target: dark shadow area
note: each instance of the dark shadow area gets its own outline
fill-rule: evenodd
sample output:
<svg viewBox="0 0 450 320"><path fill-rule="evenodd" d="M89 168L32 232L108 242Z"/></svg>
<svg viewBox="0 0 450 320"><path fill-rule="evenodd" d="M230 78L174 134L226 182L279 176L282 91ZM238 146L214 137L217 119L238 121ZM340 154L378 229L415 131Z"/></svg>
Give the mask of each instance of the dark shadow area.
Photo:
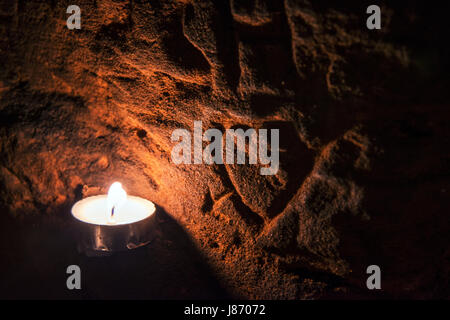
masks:
<svg viewBox="0 0 450 320"><path fill-rule="evenodd" d="M333 219L333 224L340 235L340 251L347 256L353 273L348 278L349 282L360 283L360 279L367 276L366 268L373 263L383 267L383 289L396 299L444 299L449 297L449 262L448 257L450 221L448 214L450 208L448 198L450 170L450 153L448 136L450 132L447 123L443 120L447 111L447 106L429 106L421 108L411 108L408 113L391 113L386 117L372 118L368 124L369 136L377 136L376 144L383 152L373 156L374 163L369 172L354 174L352 179L365 188L364 205L371 220L365 220L349 214L338 214ZM344 174L337 172L340 176Z"/></svg>
<svg viewBox="0 0 450 320"><path fill-rule="evenodd" d="M230 298L229 294L223 289L184 230L159 206L157 210L158 229L156 238L147 246L125 252L120 252L104 257L87 257L76 251L76 239L70 214L53 218L48 216L42 217L28 217L21 219L14 218L7 214L1 214L0 253L2 257L0 264L0 299L173 299L219 299ZM66 286L67 277L66 270L69 265L78 265L81 269L81 290L68 290Z"/></svg>

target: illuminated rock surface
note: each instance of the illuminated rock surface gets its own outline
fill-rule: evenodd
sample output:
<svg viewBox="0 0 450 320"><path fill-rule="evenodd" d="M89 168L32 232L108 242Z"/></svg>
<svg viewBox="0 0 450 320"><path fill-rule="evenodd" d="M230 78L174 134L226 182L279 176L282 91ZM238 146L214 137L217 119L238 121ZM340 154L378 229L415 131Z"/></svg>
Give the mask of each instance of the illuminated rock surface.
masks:
<svg viewBox="0 0 450 320"><path fill-rule="evenodd" d="M0 4L0 187L0 202L2 206L2 276L10 281L2 290L2 295L28 296L16 287L21 273L37 272L37 279L61 271L48 287L65 286L64 268L77 258L65 229L70 224L69 207L81 197L105 193L112 181L121 181L128 193L150 199L167 211L159 238L143 252L110 260L118 271L126 268L126 260L141 266L135 280L148 288L138 294L125 291L115 296L104 286L109 280L94 273L105 267L99 259L80 261L90 280L99 279L100 286L90 286L85 297L102 298L128 296L146 298L240 297L273 299L373 297L365 286L367 265L375 264L381 266L383 297L449 298L449 223L450 128L448 124L448 28L438 9L414 4L383 7L382 31L370 31L365 28L366 8L354 0L347 5L326 5L324 1L278 1L229 1L219 5L206 1L151 1L77 1L82 11L82 30L67 30L67 3L58 1L7 1ZM257 165L174 165L170 159L172 131L177 128L192 129L194 120L202 120L204 128L280 128L280 170L276 176L261 176ZM35 294L58 297L58 292L40 292L40 280L34 279ZM54 249L54 243L67 243L67 249Z"/></svg>

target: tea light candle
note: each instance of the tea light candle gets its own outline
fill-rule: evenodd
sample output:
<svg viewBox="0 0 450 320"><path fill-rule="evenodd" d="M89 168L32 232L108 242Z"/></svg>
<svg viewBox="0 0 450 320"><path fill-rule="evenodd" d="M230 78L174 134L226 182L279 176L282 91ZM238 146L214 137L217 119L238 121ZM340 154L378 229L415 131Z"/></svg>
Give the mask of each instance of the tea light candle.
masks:
<svg viewBox="0 0 450 320"><path fill-rule="evenodd" d="M81 231L80 236L79 249L89 255L96 251L110 252L136 248L144 245L150 242L154 234L155 218L154 219L156 208L152 202L142 198L128 195L118 181L111 185L107 195L101 195L89 197L79 201L72 207L72 215L77 221Z"/></svg>

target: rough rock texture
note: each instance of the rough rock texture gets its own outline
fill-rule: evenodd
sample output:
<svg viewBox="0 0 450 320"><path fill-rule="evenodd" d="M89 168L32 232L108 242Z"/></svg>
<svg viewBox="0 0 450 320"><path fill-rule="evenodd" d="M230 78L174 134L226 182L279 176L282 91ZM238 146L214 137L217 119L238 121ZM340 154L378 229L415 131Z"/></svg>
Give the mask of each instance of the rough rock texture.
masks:
<svg viewBox="0 0 450 320"><path fill-rule="evenodd" d="M383 297L449 298L450 267L448 202L450 166L450 128L448 124L449 49L445 44L450 35L441 8L414 3L382 4L382 30L370 31L365 27L367 3L296 0L272 1L117 1L113 0L77 1L82 11L82 30L68 30L66 25L68 1L31 1L9 0L0 4L0 203L4 209L2 230L8 230L11 218L21 231L35 221L50 219L61 230L70 220L68 213L72 204L82 197L106 192L112 181L121 181L129 194L145 197L157 203L182 227L220 283L232 297L275 299L372 297L365 286L367 265L374 264L381 266ZM280 170L276 176L260 176L258 165L175 165L170 159L172 131L177 128L192 129L194 120L203 120L203 128L280 128ZM14 254L4 235L1 247L5 265ZM168 290L165 297L181 295ZM95 297L110 297L99 292Z"/></svg>

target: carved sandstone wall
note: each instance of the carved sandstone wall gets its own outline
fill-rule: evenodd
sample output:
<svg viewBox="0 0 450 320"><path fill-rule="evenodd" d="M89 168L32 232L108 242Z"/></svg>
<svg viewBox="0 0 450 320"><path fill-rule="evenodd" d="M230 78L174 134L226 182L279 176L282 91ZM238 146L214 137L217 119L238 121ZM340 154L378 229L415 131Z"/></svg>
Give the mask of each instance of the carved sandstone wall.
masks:
<svg viewBox="0 0 450 320"><path fill-rule="evenodd" d="M251 298L312 298L344 295L365 290L365 267L376 263L383 269L383 290L392 297L448 297L449 266L448 203L450 165L448 113L448 28L439 17L439 9L416 4L382 4L382 30L370 31L365 28L366 5L354 0L345 4L300 0L256 1L77 1L82 11L82 30L68 30L66 25L68 1L7 1L0 4L0 202L17 220L32 215L65 217L71 205L80 197L105 192L112 181L121 181L129 193L150 199L162 207L184 227L224 285L236 296ZM172 131L177 128L192 129L194 120L202 120L204 128L280 128L280 170L276 176L261 176L257 165L174 165L170 159Z"/></svg>

